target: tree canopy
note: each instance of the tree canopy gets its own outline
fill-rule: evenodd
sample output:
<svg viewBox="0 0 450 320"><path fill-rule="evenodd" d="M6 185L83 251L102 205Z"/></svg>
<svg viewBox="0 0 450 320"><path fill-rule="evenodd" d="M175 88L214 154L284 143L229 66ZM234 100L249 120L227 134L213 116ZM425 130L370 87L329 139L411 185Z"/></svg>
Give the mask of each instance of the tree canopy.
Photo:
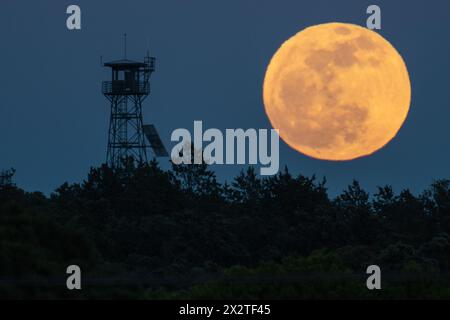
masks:
<svg viewBox="0 0 450 320"><path fill-rule="evenodd" d="M167 278L193 279L202 276L226 275L240 267L238 275L262 271L278 274L281 269L293 273L308 270L364 273L368 264L379 264L386 272L415 272L443 274L450 273L450 180L437 180L418 196L405 189L396 194L391 186L380 186L377 193L371 196L355 181L339 195L333 199L328 196L325 180L291 174L286 168L274 176L261 178L251 166L228 183L220 183L207 165L178 165L167 171L162 170L156 161L140 166L131 165L122 170L113 170L105 165L91 169L84 182L73 184L63 183L49 198L40 193L28 193L12 185L0 186L0 279L6 279L12 283L9 287L0 286L0 296L30 297L37 293L30 288L20 289L18 282L63 277L68 264L79 264L86 275L94 279L102 278L139 279L146 279L141 297L155 297L155 286L167 289L164 284L154 285L152 281ZM58 295L60 291L49 286L49 296ZM113 287L106 287L112 297L117 293ZM132 296L137 291L129 291L125 296Z"/></svg>

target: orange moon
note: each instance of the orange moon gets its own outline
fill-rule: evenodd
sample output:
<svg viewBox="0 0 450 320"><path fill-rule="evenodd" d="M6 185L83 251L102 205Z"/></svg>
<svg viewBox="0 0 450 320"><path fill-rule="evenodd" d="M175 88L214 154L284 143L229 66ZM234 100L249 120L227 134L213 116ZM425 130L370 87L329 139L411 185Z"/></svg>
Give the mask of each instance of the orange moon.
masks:
<svg viewBox="0 0 450 320"><path fill-rule="evenodd" d="M354 159L372 154L384 146L395 137L407 117L411 100L411 86L407 68L402 58L395 48L378 33L356 25L343 23L328 23L306 28L283 43L271 60L266 72L263 89L263 96L266 113L273 127L279 130L280 137L292 148L304 154L317 159L340 161Z"/></svg>

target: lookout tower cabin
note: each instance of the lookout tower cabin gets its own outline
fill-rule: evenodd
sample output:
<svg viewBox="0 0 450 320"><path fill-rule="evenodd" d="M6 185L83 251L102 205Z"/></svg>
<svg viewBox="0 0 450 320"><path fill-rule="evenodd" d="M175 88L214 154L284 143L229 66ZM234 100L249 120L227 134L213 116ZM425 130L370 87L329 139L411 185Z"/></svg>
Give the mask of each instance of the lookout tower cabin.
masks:
<svg viewBox="0 0 450 320"><path fill-rule="evenodd" d="M139 62L126 59L108 62L103 65L111 68L111 81L104 81L102 85L102 91L105 96L117 96L128 95L147 96L150 92L150 83L149 81L151 73L155 70L155 58L147 56L143 62Z"/></svg>

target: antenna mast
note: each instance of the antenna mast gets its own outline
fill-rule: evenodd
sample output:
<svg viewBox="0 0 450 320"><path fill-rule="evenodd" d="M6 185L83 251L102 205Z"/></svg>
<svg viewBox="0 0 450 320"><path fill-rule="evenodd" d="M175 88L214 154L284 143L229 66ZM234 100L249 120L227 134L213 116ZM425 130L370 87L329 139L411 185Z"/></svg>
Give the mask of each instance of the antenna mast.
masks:
<svg viewBox="0 0 450 320"><path fill-rule="evenodd" d="M127 59L127 35L128 34L124 33L124 59Z"/></svg>

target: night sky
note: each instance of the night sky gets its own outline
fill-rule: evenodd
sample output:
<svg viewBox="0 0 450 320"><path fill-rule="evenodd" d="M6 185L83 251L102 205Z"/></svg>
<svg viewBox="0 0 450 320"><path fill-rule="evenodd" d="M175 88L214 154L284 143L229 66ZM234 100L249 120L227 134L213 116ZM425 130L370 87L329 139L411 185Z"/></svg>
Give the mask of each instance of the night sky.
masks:
<svg viewBox="0 0 450 320"><path fill-rule="evenodd" d="M393 44L403 57L409 70L412 86L412 104L408 118L396 138L384 148L369 157L347 162L333 162L316 160L297 153L280 140L280 164L288 166L291 172L327 177L330 194L335 195L355 178L372 193L378 185L391 184L397 192L402 188L409 188L414 192L420 192L435 179L449 178L450 149L449 134L450 108L450 0L410 1L354 1L214 0L114 1L110 0L38 1L2 0L0 6L1 60L0 97L0 168L16 167L15 183L28 191L41 191L48 194L64 182L80 182L85 178L90 167L105 162L109 116L109 103L101 94L101 80L108 80L109 72L100 65L100 55L105 61L123 58L122 33L128 33L128 58L142 60L148 47L157 60L156 72L152 78L152 95L144 104L144 122L155 124L169 152L175 143L170 142L170 135L175 128L186 128L193 132L193 120L203 120L203 128L271 128L262 104L262 84L266 68L273 54L284 41L305 27L326 22L347 22L365 26L367 5L376 4L382 8L382 35ZM71 4L80 5L82 12L82 31L69 31L66 27L66 7ZM221 181L230 180L243 166L214 166ZM162 166L168 169L168 158L162 160Z"/></svg>

